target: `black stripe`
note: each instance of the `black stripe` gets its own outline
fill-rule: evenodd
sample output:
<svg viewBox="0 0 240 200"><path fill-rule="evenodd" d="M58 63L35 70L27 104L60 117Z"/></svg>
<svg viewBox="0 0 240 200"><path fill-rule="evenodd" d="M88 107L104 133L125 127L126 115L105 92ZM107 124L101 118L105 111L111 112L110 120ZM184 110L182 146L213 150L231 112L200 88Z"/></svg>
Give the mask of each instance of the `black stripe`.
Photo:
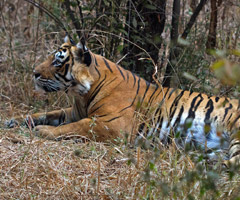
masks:
<svg viewBox="0 0 240 200"><path fill-rule="evenodd" d="M190 118L194 119L195 117L195 112L200 104L203 100L203 96L202 98L201 94L198 95L192 100L190 110L189 108L188 117L187 116L186 120ZM200 98L199 102L195 105L196 101L199 97L200 97Z"/></svg>
<svg viewBox="0 0 240 200"><path fill-rule="evenodd" d="M161 90L160 88L158 94L151 100L153 101L161 94L163 90L162 91L162 87ZM152 103L152 102L151 101L151 103Z"/></svg>
<svg viewBox="0 0 240 200"><path fill-rule="evenodd" d="M240 151L238 149L232 156L232 158L236 156L240 155Z"/></svg>
<svg viewBox="0 0 240 200"><path fill-rule="evenodd" d="M101 76L101 75L99 71L95 65L94 67L97 72L98 74L99 79Z"/></svg>
<svg viewBox="0 0 240 200"><path fill-rule="evenodd" d="M86 89L86 85L85 87L82 83L81 84L80 82L76 84L79 85L83 87L85 89Z"/></svg>
<svg viewBox="0 0 240 200"><path fill-rule="evenodd" d="M106 82L106 83L105 87L106 86L110 84L115 81L118 77L114 77L111 81Z"/></svg>
<svg viewBox="0 0 240 200"><path fill-rule="evenodd" d="M210 98L205 108L209 108L208 109L206 113L206 115L204 121L206 124L210 124L210 120L209 122L210 118L210 116L213 110L214 110L213 102Z"/></svg>
<svg viewBox="0 0 240 200"><path fill-rule="evenodd" d="M109 120L103 122L110 122L123 116L118 116L116 117L115 117Z"/></svg>
<svg viewBox="0 0 240 200"><path fill-rule="evenodd" d="M56 75L55 73L54 75L55 79L59 81L61 81Z"/></svg>
<svg viewBox="0 0 240 200"><path fill-rule="evenodd" d="M234 146L236 145L240 145L240 141L237 141L233 143L229 146L229 150L230 149Z"/></svg>
<svg viewBox="0 0 240 200"><path fill-rule="evenodd" d="M99 118L108 116L110 114L105 114L101 115L96 116Z"/></svg>
<svg viewBox="0 0 240 200"><path fill-rule="evenodd" d="M69 66L69 64L66 64L65 67L65 71L64 76L66 76L68 72Z"/></svg>
<svg viewBox="0 0 240 200"><path fill-rule="evenodd" d="M225 111L224 116L222 122L224 121L227 115L229 110L233 107L231 103L230 103L229 107L225 108Z"/></svg>
<svg viewBox="0 0 240 200"><path fill-rule="evenodd" d="M103 83L98 89L97 91L96 89L96 91L91 97L87 104L87 109L89 107L90 103L94 100L96 96L100 91L101 89L104 85Z"/></svg>
<svg viewBox="0 0 240 200"><path fill-rule="evenodd" d="M99 83L95 88L93 92L92 91L92 96L94 94L99 87L103 84L106 79L106 73L105 76ZM90 96L90 98L91 98L91 97Z"/></svg>
<svg viewBox="0 0 240 200"><path fill-rule="evenodd" d="M227 120L228 121L231 119L232 115L232 112Z"/></svg>
<svg viewBox="0 0 240 200"><path fill-rule="evenodd" d="M190 97L193 93L193 91L190 91L189 96Z"/></svg>
<svg viewBox="0 0 240 200"><path fill-rule="evenodd" d="M160 107L164 102L165 100L165 98L170 88L167 88L166 94L165 92L164 95L160 103L159 104ZM164 88L163 87L163 89L164 89ZM160 94L160 93L159 92L159 94Z"/></svg>
<svg viewBox="0 0 240 200"><path fill-rule="evenodd" d="M176 90L176 88L173 88L169 94L168 98L169 100L171 96Z"/></svg>
<svg viewBox="0 0 240 200"><path fill-rule="evenodd" d="M120 111L119 112L119 113L131 107L132 107L133 103L134 103L139 92L140 84L140 78L139 76L138 82L137 86L138 84L136 94L131 104L128 106L124 108Z"/></svg>
<svg viewBox="0 0 240 200"><path fill-rule="evenodd" d="M145 80L146 86L147 86L142 99L141 104L142 104L145 98L146 94L149 89L150 83L149 82Z"/></svg>
<svg viewBox="0 0 240 200"><path fill-rule="evenodd" d="M99 106L89 113L88 115L90 115L95 112L103 106L106 104L103 104Z"/></svg>
<svg viewBox="0 0 240 200"><path fill-rule="evenodd" d="M154 95L158 89L159 87L157 84L156 87L154 91L150 97L149 100L148 106L149 108L147 110L146 114L147 114L149 110L151 105L152 105L152 103L154 100L155 99L158 97L161 92L161 89L158 94L154 97Z"/></svg>
<svg viewBox="0 0 240 200"><path fill-rule="evenodd" d="M134 79L133 89L135 87L136 79L135 74L132 72L131 72Z"/></svg>
<svg viewBox="0 0 240 200"><path fill-rule="evenodd" d="M72 59L72 65L71 63L72 68L71 66L70 72L72 75L72 72L74 64L74 59ZM73 57L72 53L70 52L71 57Z"/></svg>
<svg viewBox="0 0 240 200"><path fill-rule="evenodd" d="M116 64L116 66L124 80L125 80L125 77L119 66Z"/></svg>
<svg viewBox="0 0 240 200"><path fill-rule="evenodd" d="M95 56L94 54L94 57L96 66L99 66L97 62L97 60Z"/></svg>
<svg viewBox="0 0 240 200"><path fill-rule="evenodd" d="M182 115L184 111L184 109L183 105L182 105L179 113L176 120L173 125L173 127L177 126L180 122Z"/></svg>
<svg viewBox="0 0 240 200"><path fill-rule="evenodd" d="M215 97L215 101L218 102L220 98L219 97Z"/></svg>
<svg viewBox="0 0 240 200"><path fill-rule="evenodd" d="M112 74L113 72L109 64L105 58L103 58L104 62L106 66L110 71Z"/></svg>
<svg viewBox="0 0 240 200"><path fill-rule="evenodd" d="M164 101L167 94L168 93L170 88L167 88L167 90L165 94L164 95L163 99Z"/></svg>
<svg viewBox="0 0 240 200"><path fill-rule="evenodd" d="M141 80L139 76L138 82L136 94L134 99L136 99L136 97L138 94L140 86L140 80Z"/></svg>
<svg viewBox="0 0 240 200"><path fill-rule="evenodd" d="M240 118L240 113L236 118L231 125L231 130L235 125L235 124ZM239 128L239 127L238 126L238 128Z"/></svg>
<svg viewBox="0 0 240 200"><path fill-rule="evenodd" d="M65 76L58 73L56 74L66 82L68 82L73 81L68 79L65 77ZM55 74L54 76L55 78L62 83L63 83Z"/></svg>
<svg viewBox="0 0 240 200"><path fill-rule="evenodd" d="M154 116L158 116L158 118L156 122L156 125L159 123L160 124L159 127L161 126L163 118L161 115L161 111L162 105L159 105L158 108L157 108L155 113ZM155 126L153 132L154 135L154 131L155 133L157 127ZM155 140L154 138L153 140Z"/></svg>
<svg viewBox="0 0 240 200"><path fill-rule="evenodd" d="M64 45L63 48L58 48L61 49L65 48L69 48L72 47L68 45Z"/></svg>
<svg viewBox="0 0 240 200"><path fill-rule="evenodd" d="M87 105L87 108L96 96L105 83L104 82L106 78L106 73L104 79L100 82L94 90L89 98Z"/></svg>
<svg viewBox="0 0 240 200"><path fill-rule="evenodd" d="M184 94L185 91L182 91L174 100L170 108L170 113L169 120L167 126L168 127L169 126L174 115L177 109L178 104L180 99L181 99Z"/></svg>
<svg viewBox="0 0 240 200"><path fill-rule="evenodd" d="M181 92L174 100L170 108L170 115L172 112L173 107L176 108L177 108L177 106L179 102L179 101L183 95L185 91L184 90L182 91Z"/></svg>
<svg viewBox="0 0 240 200"><path fill-rule="evenodd" d="M127 73L127 84L129 80L129 75L128 71L126 71Z"/></svg>
<svg viewBox="0 0 240 200"><path fill-rule="evenodd" d="M67 62L70 60L70 56L68 56L64 61L62 64L62 66Z"/></svg>
<svg viewBox="0 0 240 200"><path fill-rule="evenodd" d="M64 75L61 74L57 72L57 73L59 76L60 77L66 82L69 82L73 80L71 78L70 80L66 78L67 72L68 74L69 66L71 65L67 64L65 66L65 70ZM62 64L62 66L67 62L70 60L70 56L68 56ZM54 75L56 79L60 81L62 80L59 80L58 76L57 78L56 75Z"/></svg>
<svg viewBox="0 0 240 200"><path fill-rule="evenodd" d="M97 92L96 90L96 94L92 97L92 101L93 101L95 97L100 91L103 86L105 87L113 82L118 78L116 76L115 78L108 82L102 84L102 85L98 90ZM95 102L92 106L93 107L101 101L101 98L99 101ZM90 100L89 104L87 104L88 107L91 102Z"/></svg>
<svg viewBox="0 0 240 200"><path fill-rule="evenodd" d="M151 105L152 98L158 89L160 87L157 85L155 85L155 89L151 96L150 95L149 101Z"/></svg>
<svg viewBox="0 0 240 200"><path fill-rule="evenodd" d="M154 85L155 87L155 89L150 97L148 101L148 108L146 112L145 113L146 116L149 111L151 107L153 100L160 94L159 92L158 95L157 94L155 98L153 98L153 97L157 90L158 90L159 86L158 85ZM154 84L149 84L152 85Z"/></svg>

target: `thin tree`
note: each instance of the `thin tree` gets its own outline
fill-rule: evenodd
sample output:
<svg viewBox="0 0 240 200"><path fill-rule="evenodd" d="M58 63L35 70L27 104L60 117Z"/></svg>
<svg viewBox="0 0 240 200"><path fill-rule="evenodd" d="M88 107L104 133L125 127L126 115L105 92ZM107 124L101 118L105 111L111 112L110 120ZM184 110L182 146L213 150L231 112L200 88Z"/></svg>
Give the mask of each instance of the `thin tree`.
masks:
<svg viewBox="0 0 240 200"><path fill-rule="evenodd" d="M169 61L167 65L163 81L163 86L166 87L170 87L170 83L173 69L174 67L174 62L176 61L176 57L177 59L179 53L177 45L178 35L179 35L178 30L179 21L180 11L180 0L174 0L173 3L172 17L172 21L171 26L172 24L171 35L171 48L169 57Z"/></svg>
<svg viewBox="0 0 240 200"><path fill-rule="evenodd" d="M184 39L186 39L190 31L198 16L200 12L208 0L201 0L200 2L194 10L194 12L191 17L187 25L186 26L185 31L184 29L182 36L180 36Z"/></svg>
<svg viewBox="0 0 240 200"><path fill-rule="evenodd" d="M171 39L172 47L170 51L169 60L168 65L167 65L163 81L163 86L166 87L170 87L171 78L173 69L174 67L175 69L174 62L175 64L179 54L179 48L180 48L177 43L178 37L178 25L180 10L180 2L178 1L174 1L173 8L172 26L171 35ZM200 12L204 6L206 4L207 0L201 0L200 2L194 10L194 11L181 36L184 39L186 39L191 30L191 29L195 22Z"/></svg>
<svg viewBox="0 0 240 200"><path fill-rule="evenodd" d="M210 19L209 32L207 41L206 46L207 49L214 49L216 45L216 36L217 20L217 0L211 0L211 15Z"/></svg>

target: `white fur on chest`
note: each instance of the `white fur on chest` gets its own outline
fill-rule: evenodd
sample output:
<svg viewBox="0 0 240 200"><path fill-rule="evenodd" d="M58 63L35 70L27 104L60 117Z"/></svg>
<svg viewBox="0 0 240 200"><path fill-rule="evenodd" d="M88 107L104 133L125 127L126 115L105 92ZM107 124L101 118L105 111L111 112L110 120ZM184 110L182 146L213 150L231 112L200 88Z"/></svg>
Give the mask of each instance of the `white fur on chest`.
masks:
<svg viewBox="0 0 240 200"><path fill-rule="evenodd" d="M91 82L87 80L86 80L82 81L83 82L77 84L74 86L70 88L70 92L75 95L81 95L81 96L86 94L90 91L91 87Z"/></svg>

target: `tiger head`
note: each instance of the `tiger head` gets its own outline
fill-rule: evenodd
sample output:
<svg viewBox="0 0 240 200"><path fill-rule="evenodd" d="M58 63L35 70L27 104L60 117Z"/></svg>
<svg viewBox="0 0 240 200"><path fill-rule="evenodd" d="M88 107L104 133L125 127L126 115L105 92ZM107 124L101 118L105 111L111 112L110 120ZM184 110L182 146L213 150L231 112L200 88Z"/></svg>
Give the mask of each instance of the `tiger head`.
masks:
<svg viewBox="0 0 240 200"><path fill-rule="evenodd" d="M64 42L59 49L50 55L44 62L37 66L34 70L34 78L35 86L36 90L43 90L46 92L52 92L61 90L67 92L72 92L77 94L82 95L86 94L90 90L93 79L89 71L89 67L92 62L91 52L86 48L86 46L79 43L76 45L67 37L65 37Z"/></svg>

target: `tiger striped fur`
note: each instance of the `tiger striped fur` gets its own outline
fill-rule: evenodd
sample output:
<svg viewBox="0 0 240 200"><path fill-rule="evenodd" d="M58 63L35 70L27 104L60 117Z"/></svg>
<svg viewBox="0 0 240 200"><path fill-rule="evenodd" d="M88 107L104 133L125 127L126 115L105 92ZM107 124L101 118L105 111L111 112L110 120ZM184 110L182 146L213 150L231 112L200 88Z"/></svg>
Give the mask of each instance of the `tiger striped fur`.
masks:
<svg viewBox="0 0 240 200"><path fill-rule="evenodd" d="M173 139L172 134L177 134L179 135L175 140L178 145L183 146L187 144L207 150L215 150L221 152L227 149L229 158L228 164L239 163L240 157L240 140L239 136L240 126L240 101L236 99L231 99L223 97L210 96L200 93L171 88L164 88L160 86L152 84L142 78L99 55L95 55L80 43L75 46L67 38L64 44L58 49L56 53L49 56L46 61L35 68L34 72L36 88L45 90L47 92L62 90L74 98L73 106L70 108L44 113L38 113L31 116L36 126L35 130L38 135L50 139L62 138L70 136L84 137L98 141L113 141L117 138L123 138L126 132L130 135L129 140L133 143L139 143L140 138L159 138L162 143L167 144ZM142 123L137 119L142 118Z"/></svg>

